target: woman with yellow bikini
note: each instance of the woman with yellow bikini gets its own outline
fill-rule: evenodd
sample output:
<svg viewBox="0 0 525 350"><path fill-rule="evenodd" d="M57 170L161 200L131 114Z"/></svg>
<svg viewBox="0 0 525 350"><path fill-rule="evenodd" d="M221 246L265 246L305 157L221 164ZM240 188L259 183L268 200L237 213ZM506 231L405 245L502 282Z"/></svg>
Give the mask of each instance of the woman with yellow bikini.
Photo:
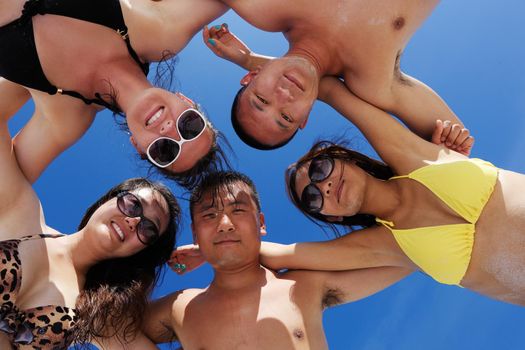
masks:
<svg viewBox="0 0 525 350"><path fill-rule="evenodd" d="M263 247L262 260L265 265L275 268L330 270L344 270L383 266L403 266L422 271L441 283L461 286L493 298L515 304L525 305L525 195L525 175L497 168L491 164L482 160L469 158L456 152L423 140L404 127L389 115L354 96L341 82L335 79L323 81L322 98L350 120L360 129L387 165L332 143L320 142L286 172L289 194L294 204L310 218L330 225L357 226L367 227L331 241L285 245L268 243Z"/></svg>

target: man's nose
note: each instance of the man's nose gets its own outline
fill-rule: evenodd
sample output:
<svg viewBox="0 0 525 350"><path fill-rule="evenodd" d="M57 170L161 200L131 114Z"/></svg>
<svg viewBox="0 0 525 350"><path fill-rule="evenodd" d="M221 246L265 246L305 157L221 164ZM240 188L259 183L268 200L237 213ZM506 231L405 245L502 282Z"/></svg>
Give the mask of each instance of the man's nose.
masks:
<svg viewBox="0 0 525 350"><path fill-rule="evenodd" d="M279 101L284 102L290 102L293 100L293 96L291 95L290 91L287 87L279 86L278 86L276 90L276 95Z"/></svg>
<svg viewBox="0 0 525 350"><path fill-rule="evenodd" d="M232 222L227 214L222 214L222 216L220 220L219 225L218 231L221 232L231 232L235 230L235 228Z"/></svg>

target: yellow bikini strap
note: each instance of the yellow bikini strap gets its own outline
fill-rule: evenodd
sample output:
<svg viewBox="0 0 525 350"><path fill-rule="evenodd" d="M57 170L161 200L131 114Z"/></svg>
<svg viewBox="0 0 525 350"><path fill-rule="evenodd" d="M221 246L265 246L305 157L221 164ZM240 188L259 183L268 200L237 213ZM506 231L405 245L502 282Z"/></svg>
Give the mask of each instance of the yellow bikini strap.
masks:
<svg viewBox="0 0 525 350"><path fill-rule="evenodd" d="M409 178L409 175L401 175L397 176L394 176L389 178L388 180L392 180L405 178Z"/></svg>
<svg viewBox="0 0 525 350"><path fill-rule="evenodd" d="M387 229L391 229L395 226L393 222L391 221L382 220L382 219L376 217L375 221L380 224L381 224L387 228Z"/></svg>

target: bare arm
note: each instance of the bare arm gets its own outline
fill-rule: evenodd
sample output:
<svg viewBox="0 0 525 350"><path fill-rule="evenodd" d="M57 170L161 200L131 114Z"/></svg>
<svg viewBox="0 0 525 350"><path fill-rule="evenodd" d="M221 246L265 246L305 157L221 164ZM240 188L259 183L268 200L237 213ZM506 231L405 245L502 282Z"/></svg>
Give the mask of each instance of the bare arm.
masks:
<svg viewBox="0 0 525 350"><path fill-rule="evenodd" d="M367 229L359 230L333 240L317 242L308 242L286 245L268 242L262 242L260 254L262 264L274 270L287 269L298 269L328 271L341 271L385 266L414 267L411 262L397 245L391 234L379 227L373 227Z"/></svg>
<svg viewBox="0 0 525 350"><path fill-rule="evenodd" d="M172 315L175 301L181 292L176 292L151 302L150 303L146 312L143 325L143 331L146 337L156 344L178 341L178 337L173 327L174 320L172 319Z"/></svg>
<svg viewBox="0 0 525 350"><path fill-rule="evenodd" d="M1 77L0 78L0 110L1 120L6 122L28 101L30 97L28 90L22 86L11 82Z"/></svg>
<svg viewBox="0 0 525 350"><path fill-rule="evenodd" d="M400 77L395 79L392 84L391 95L391 104L387 110L397 116L414 132L421 137L436 144L440 144L440 140L435 138L435 120L447 120L454 126L454 130L445 133L441 139L441 143L445 143L447 147L469 156L473 142L473 138L469 137L468 131L460 120L441 97L437 93L424 83L416 79L401 72L399 72Z"/></svg>
<svg viewBox="0 0 525 350"><path fill-rule="evenodd" d="M42 97L37 95L35 112L32 118L14 138L13 143L20 168L29 182L34 183L53 160L77 141L87 130L93 122L97 109L65 96Z"/></svg>
<svg viewBox="0 0 525 350"><path fill-rule="evenodd" d="M236 36L230 32L227 24L223 23L222 25L216 25L209 28L206 25L203 30L203 40L206 45L214 54L235 64L243 68L248 71L253 71L269 62L273 57L256 54L243 42Z"/></svg>
<svg viewBox="0 0 525 350"><path fill-rule="evenodd" d="M327 272L324 276L324 283L323 288L325 292L324 297L325 307L329 307L334 305L357 301L379 292L397 282L414 271L413 270L396 267L380 267L342 272Z"/></svg>
<svg viewBox="0 0 525 350"><path fill-rule="evenodd" d="M355 96L342 82L335 78L326 77L321 80L320 98L332 106L341 114L358 127L383 160L388 164L399 174L407 173L424 165L424 160L436 160L440 151L444 151L444 147L438 146L424 140L402 125L387 113ZM456 157L463 157L458 153Z"/></svg>

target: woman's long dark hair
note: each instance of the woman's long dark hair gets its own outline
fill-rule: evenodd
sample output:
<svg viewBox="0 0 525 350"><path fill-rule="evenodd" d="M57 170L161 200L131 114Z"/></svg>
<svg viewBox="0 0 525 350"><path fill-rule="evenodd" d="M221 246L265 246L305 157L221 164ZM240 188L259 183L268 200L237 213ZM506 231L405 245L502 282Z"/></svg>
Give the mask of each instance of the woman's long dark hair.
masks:
<svg viewBox="0 0 525 350"><path fill-rule="evenodd" d="M167 228L155 243L128 257L108 259L98 263L90 268L87 274L84 288L77 299L76 306L78 319L73 341L81 347L85 346L95 338L103 338L115 336L120 340L127 340L132 338L141 325L141 320L145 310L148 295L159 279L163 268L175 246L180 216L180 208L175 197L168 188L159 183L152 182L143 178L136 178L127 180L111 189L90 207L87 210L79 225L79 230L85 227L94 212L102 205L122 192L148 188L160 194L167 202L169 217Z"/></svg>
<svg viewBox="0 0 525 350"><path fill-rule="evenodd" d="M321 155L344 161L353 163L371 175L382 180L386 180L394 175L392 169L384 163L347 148L343 142L336 143L331 141L317 141L308 152L295 163L289 166L285 173L285 179L288 195L293 204L304 214L315 223L323 227L328 227L334 232L336 236L340 236L340 232L335 224L345 227L346 231L352 231L357 228L370 227L376 224L375 220L375 216L364 213L358 213L352 216L344 217L342 221L336 223L328 220L326 216L322 214L309 212L302 202L297 194L296 185L296 180L297 170L313 159Z"/></svg>

